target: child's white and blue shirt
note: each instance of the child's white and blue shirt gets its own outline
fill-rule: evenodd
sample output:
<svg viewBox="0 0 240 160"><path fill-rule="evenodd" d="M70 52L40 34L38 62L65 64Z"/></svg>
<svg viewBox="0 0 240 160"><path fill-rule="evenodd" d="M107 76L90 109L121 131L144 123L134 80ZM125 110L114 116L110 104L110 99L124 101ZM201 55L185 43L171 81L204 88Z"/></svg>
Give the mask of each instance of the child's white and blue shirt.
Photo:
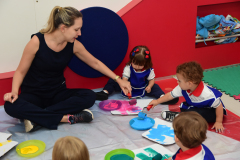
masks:
<svg viewBox="0 0 240 160"><path fill-rule="evenodd" d="M215 160L214 156L210 150L204 145L203 144L199 146L194 148L189 149L189 150L183 152L180 148L177 152L176 152L174 156L172 156L172 160Z"/></svg>
<svg viewBox="0 0 240 160"><path fill-rule="evenodd" d="M145 96L145 89L147 86L149 81L155 78L155 76L154 69L152 68L146 70L144 69L141 71L135 71L132 65L126 65L123 72L123 77L127 78L130 83L131 83L132 91L132 98L140 98ZM126 96L122 91L122 95L126 97Z"/></svg>
<svg viewBox="0 0 240 160"><path fill-rule="evenodd" d="M201 81L197 88L192 92L189 91L191 90L182 90L179 85L172 90L171 92L171 96L174 98L183 96L185 98L186 102L187 103L181 103L180 108L186 109L190 109L191 107L204 108L216 108L222 103L225 115L227 114L226 111L225 107L221 100L222 93L216 89L215 89L211 87L207 86Z"/></svg>

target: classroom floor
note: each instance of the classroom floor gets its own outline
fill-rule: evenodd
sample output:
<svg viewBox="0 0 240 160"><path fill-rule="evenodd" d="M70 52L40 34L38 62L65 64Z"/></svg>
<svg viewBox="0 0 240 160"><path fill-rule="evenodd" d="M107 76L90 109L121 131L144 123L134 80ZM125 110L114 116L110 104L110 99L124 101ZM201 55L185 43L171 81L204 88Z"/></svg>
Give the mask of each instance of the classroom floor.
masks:
<svg viewBox="0 0 240 160"><path fill-rule="evenodd" d="M44 141L46 145L45 152L37 157L33 158L33 160L50 160L54 143L58 138L66 136L75 136L83 140L86 144L89 150L91 160L102 160L107 153L112 150L122 148L126 148L132 150L148 146L156 143L147 139L142 137L142 133L146 131L138 131L131 128L129 124L129 121L137 116L121 116L113 115L109 112L101 110L98 106L100 101L96 101L93 107L90 108L94 115L94 120L88 124L80 123L72 125L66 124L60 124L57 130L50 130L43 128L37 131L30 133L25 133L24 124L17 119L8 116L4 111L3 106L0 106L0 132L12 133L12 140L20 143L27 140L36 139ZM216 159L217 160L239 160L240 154L240 141L233 138L216 133L212 131L207 131L207 138L204 143L213 153ZM240 112L238 108L240 107L240 102L227 95L223 95L222 100L228 110L238 115L240 121ZM160 118L160 112L163 110L168 110L172 106L164 105L159 105L151 111L147 113L148 117L155 118ZM6 160L21 160L26 159L19 156L16 154L15 147L4 155L1 159ZM176 144L164 146L171 151L175 152L179 149ZM110 96L109 99L125 99L118 93ZM156 80L159 82L165 81L163 85L168 85L168 77ZM232 132L233 130L226 129L226 132ZM144 99L150 99L150 97L144 97ZM165 88L166 91L172 88ZM240 127L238 123L235 127ZM97 89L94 91L98 91L101 89Z"/></svg>

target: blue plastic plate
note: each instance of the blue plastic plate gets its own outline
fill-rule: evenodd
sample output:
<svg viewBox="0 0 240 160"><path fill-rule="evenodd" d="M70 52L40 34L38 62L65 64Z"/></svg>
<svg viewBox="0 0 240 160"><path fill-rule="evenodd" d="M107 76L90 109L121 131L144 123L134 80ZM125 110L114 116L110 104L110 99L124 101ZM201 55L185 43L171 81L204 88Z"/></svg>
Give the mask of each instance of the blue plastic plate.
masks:
<svg viewBox="0 0 240 160"><path fill-rule="evenodd" d="M139 118L141 117L137 117L132 119L129 121L130 126L134 129L139 130L147 130L151 128L152 128L155 123L155 120L149 117L144 118L146 119Z"/></svg>

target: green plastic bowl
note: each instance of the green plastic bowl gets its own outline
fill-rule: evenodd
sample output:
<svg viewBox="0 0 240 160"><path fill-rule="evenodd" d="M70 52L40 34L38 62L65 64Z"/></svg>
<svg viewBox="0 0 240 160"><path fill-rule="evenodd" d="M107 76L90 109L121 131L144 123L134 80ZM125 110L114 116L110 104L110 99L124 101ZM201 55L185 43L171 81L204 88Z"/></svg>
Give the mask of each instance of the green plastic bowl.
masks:
<svg viewBox="0 0 240 160"><path fill-rule="evenodd" d="M40 140L27 140L29 141L25 141L21 143L16 147L16 151L18 154L19 155L23 157L25 157L32 158L37 156L44 152L46 146L44 142ZM22 147L23 148L29 146L37 146L39 148L37 152L29 154L22 154L21 151Z"/></svg>
<svg viewBox="0 0 240 160"><path fill-rule="evenodd" d="M135 156L134 152L132 152L132 151L128 149L120 148L121 149L116 149L109 152L105 155L105 160L110 160L111 157L118 154L125 154L133 158L134 160Z"/></svg>

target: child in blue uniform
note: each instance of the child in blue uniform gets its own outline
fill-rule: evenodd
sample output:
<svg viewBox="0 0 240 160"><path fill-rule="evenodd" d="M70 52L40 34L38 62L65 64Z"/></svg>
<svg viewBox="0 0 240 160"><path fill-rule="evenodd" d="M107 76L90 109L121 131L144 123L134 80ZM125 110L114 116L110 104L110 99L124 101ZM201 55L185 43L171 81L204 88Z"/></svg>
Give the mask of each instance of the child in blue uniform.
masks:
<svg viewBox="0 0 240 160"><path fill-rule="evenodd" d="M76 137L72 136L68 136L60 138L55 142L53 149L52 154L52 160L90 160L89 152L87 147L83 141Z"/></svg>
<svg viewBox="0 0 240 160"><path fill-rule="evenodd" d="M177 97L184 96L186 102L181 103L180 108L181 112L189 111L193 111L197 112L210 123L215 122L212 128L213 129L215 128L216 132L222 133L224 129L222 122L223 120L223 114L227 115L226 114L225 106L223 104L220 98L222 95L222 93L216 89L210 87L205 85L202 81L203 75L203 70L200 64L196 62L187 62L178 66L176 75L178 80L178 86L176 87L170 92L158 99L150 102L149 105L153 105L153 107L160 103L170 100ZM166 120L171 121L179 114L179 112L163 111L161 114L162 118Z"/></svg>
<svg viewBox="0 0 240 160"><path fill-rule="evenodd" d="M122 79L131 83L132 90L131 95L132 98L141 98L145 96L145 95L150 96L157 98L165 94L162 90L158 85L154 83L155 81L155 75L151 58L150 50L145 46L140 45L133 48L129 56L129 61L125 67L123 72L123 76ZM111 79L110 79L105 86L101 92L97 92L97 100L104 100L108 99L108 95L112 94L115 91L121 91L124 97L129 97L123 93L120 88L118 84ZM176 99L174 99L170 102L167 103L169 104L173 103L171 104L177 103L178 99L177 97Z"/></svg>
<svg viewBox="0 0 240 160"><path fill-rule="evenodd" d="M173 125L175 140L176 144L181 148L172 156L167 160L215 160L214 156L210 150L203 144L201 143L207 138L206 135L208 125L205 119L200 115L197 112L191 111L187 112L183 112L178 115L173 121Z"/></svg>

